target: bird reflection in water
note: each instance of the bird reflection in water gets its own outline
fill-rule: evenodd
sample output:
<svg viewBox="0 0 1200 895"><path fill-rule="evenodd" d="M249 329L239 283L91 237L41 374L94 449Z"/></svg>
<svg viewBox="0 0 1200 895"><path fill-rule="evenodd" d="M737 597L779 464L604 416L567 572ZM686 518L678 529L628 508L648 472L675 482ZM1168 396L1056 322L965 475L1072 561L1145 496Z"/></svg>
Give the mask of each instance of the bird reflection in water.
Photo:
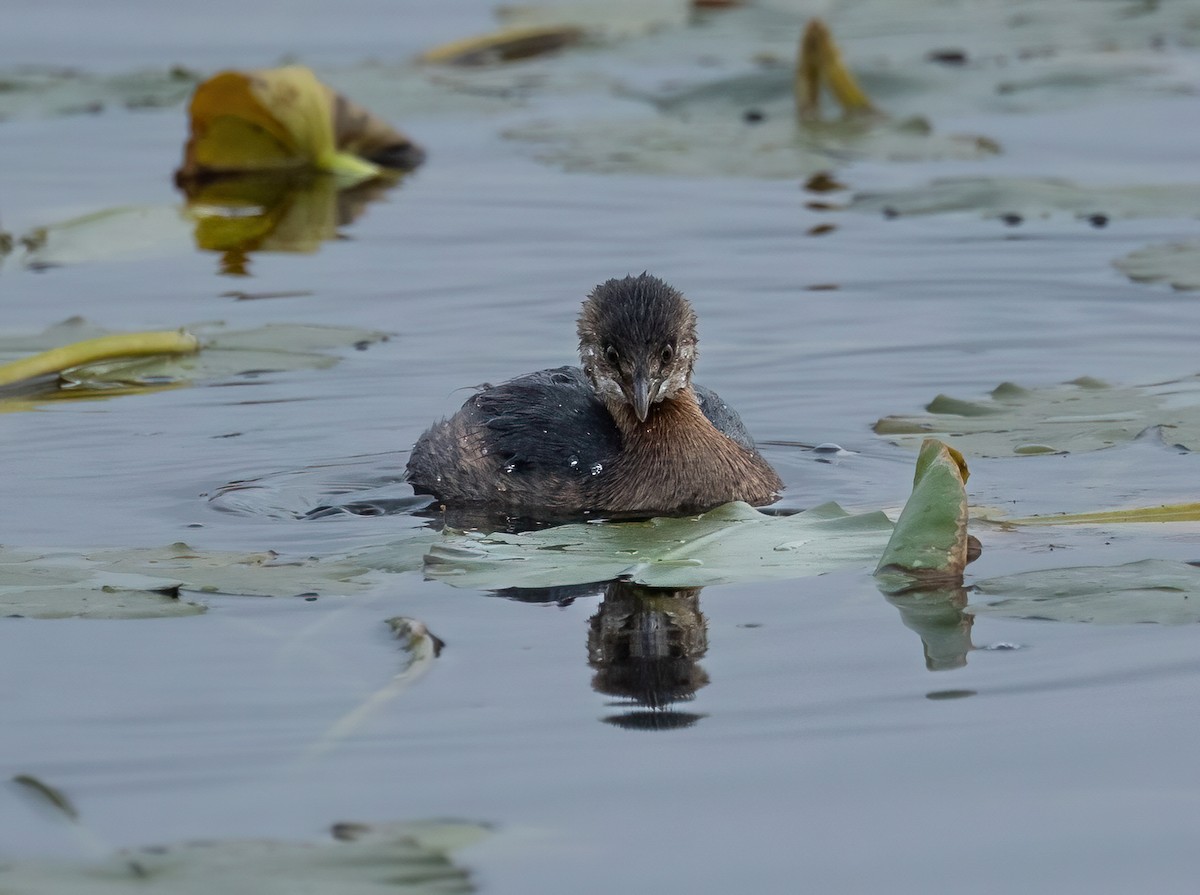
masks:
<svg viewBox="0 0 1200 895"><path fill-rule="evenodd" d="M679 589L648 587L625 581L612 581L607 583L546 588L512 588L496 591L497 595L526 602L570 604L576 599L601 593L603 598L588 624L588 663L595 671L591 685L597 692L619 699L611 705L629 710L603 718L604 722L629 729L664 730L690 727L706 715L673 709L674 704L691 701L698 690L710 683L707 673L698 663L707 651L707 621L699 607L700 588Z"/></svg>
<svg viewBox="0 0 1200 895"><path fill-rule="evenodd" d="M692 700L696 691L710 683L707 673L698 663L707 650L707 622L699 606L700 588L678 589L651 588L621 581L609 583L596 613L589 621L588 644L588 664L596 671L591 684L597 692L620 698L618 705L634 707L631 711L605 717L606 722L625 728L658 730L691 726L705 715L678 711L671 705Z"/></svg>

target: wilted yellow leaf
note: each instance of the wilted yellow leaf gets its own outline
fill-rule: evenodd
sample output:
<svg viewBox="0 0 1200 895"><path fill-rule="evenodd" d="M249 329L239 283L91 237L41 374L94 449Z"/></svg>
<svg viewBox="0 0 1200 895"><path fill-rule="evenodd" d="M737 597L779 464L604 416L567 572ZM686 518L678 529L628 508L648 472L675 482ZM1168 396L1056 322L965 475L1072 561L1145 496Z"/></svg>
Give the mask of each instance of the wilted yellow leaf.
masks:
<svg viewBox="0 0 1200 895"><path fill-rule="evenodd" d="M218 176L255 172L327 172L355 182L379 176L386 170L414 168L423 158L423 152L404 135L320 82L311 70L300 65L246 72L225 71L198 85L190 106L191 135L185 148L184 162L176 176L181 184Z"/></svg>

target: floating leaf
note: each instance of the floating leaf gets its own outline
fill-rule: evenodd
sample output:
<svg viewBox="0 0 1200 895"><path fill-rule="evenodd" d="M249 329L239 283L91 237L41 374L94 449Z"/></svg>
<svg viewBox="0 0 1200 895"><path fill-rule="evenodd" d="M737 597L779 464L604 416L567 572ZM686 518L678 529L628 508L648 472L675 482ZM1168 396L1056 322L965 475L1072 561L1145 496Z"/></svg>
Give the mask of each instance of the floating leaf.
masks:
<svg viewBox="0 0 1200 895"><path fill-rule="evenodd" d="M1017 525L1052 525L1065 524L1086 525L1090 524L1101 525L1136 523L1191 522L1200 521L1200 503L1185 503L1183 504L1166 504L1153 507L1123 509L1082 513L1037 516L1015 519L1003 519L1004 524Z"/></svg>
<svg viewBox="0 0 1200 895"><path fill-rule="evenodd" d="M538 26L513 27L489 34L455 41L430 49L421 55L420 61L425 63L466 66L486 65L521 60L551 53L579 42L583 36L583 30L574 26L548 25Z"/></svg>
<svg viewBox="0 0 1200 895"><path fill-rule="evenodd" d="M41 382L35 380L25 392L13 391L0 399L0 411L30 409L39 400L61 397L89 398L118 389L157 389L203 380L218 380L275 372L325 368L338 363L338 357L329 351L353 346L362 347L388 338L383 332L341 327L289 324L270 324L253 330L227 331L218 325L199 324L189 329L167 333L98 335L103 331L77 318L26 340L10 339L0 341L0 355L18 351L23 344L47 353L0 367L0 384L17 376L42 376L59 368L59 390L46 395L36 389ZM69 343L72 334L85 334L91 338L78 343ZM173 354L153 353L173 349L181 353ZM108 355L115 360L88 360ZM129 357L140 350L149 356ZM49 351L47 345L62 344Z"/></svg>
<svg viewBox="0 0 1200 895"><path fill-rule="evenodd" d="M1200 290L1200 243L1193 242L1152 245L1135 251L1115 261L1115 266L1136 282L1165 282L1175 289L1185 291ZM1183 188L1184 200L1190 195L1192 199L1190 216L1194 216L1200 201L1200 187Z"/></svg>
<svg viewBox="0 0 1200 895"><path fill-rule="evenodd" d="M520 3L498 7L497 16L509 29L570 27L582 30L592 39L613 40L644 36L672 27L682 27L688 23L690 15L687 5L679 0L585 0L578 2L556 4Z"/></svg>
<svg viewBox="0 0 1200 895"><path fill-rule="evenodd" d="M742 503L730 503L696 517L654 519L642 522L567 525L523 534L449 533L431 547L425 561L425 575L459 587L490 590L511 587L546 587L626 578L640 584L659 587L694 587L717 583L800 577L818 574L845 566L874 564L891 534L892 524L882 512L850 515L835 504L827 504L787 517L767 516Z"/></svg>
<svg viewBox="0 0 1200 895"><path fill-rule="evenodd" d="M1155 217L1194 218L1200 205L1200 184L1155 185L1104 187L1081 186L1067 180L993 177L940 178L920 187L857 194L848 206L851 210L906 215L925 215L975 211L986 217L1020 216L1035 217L1054 212L1067 213L1082 217L1101 216L1116 218Z"/></svg>
<svg viewBox="0 0 1200 895"><path fill-rule="evenodd" d="M945 158L976 158L1000 151L994 141L974 136L937 137L924 117L892 119L878 112L842 60L842 55L825 24L813 19L803 33L795 72L790 78L772 69L760 75L743 75L668 94L640 94L661 113L656 119L625 122L540 122L507 131L507 136L540 144L539 157L572 170L730 176L789 177L811 175L855 157L905 161ZM819 98L823 88L828 88L846 114L840 120L818 120Z"/></svg>
<svg viewBox="0 0 1200 895"><path fill-rule="evenodd" d="M455 864L447 854L483 838L489 830L482 825L463 822L427 821L378 825L340 823L332 829L332 838L317 843L250 840L188 842L119 851L99 863L45 859L7 860L0 863L0 885L5 891L30 895L122 895L136 890L172 895L209 895L214 892L252 892L256 895L292 895L298 891L318 895L370 895L403 892L412 895L444 895L474 891L468 872Z"/></svg>
<svg viewBox="0 0 1200 895"><path fill-rule="evenodd" d="M876 422L874 432L897 444L914 447L929 435L938 435L967 456L996 457L1096 450L1131 441L1148 429L1160 427L1164 440L1191 450L1200 449L1200 375L1150 386L1118 388L1086 377L1059 386L1030 390L1007 382L992 390L990 400L970 401L939 395L926 408L928 415L886 417Z"/></svg>
<svg viewBox="0 0 1200 895"><path fill-rule="evenodd" d="M959 452L934 439L925 439L917 460L913 491L901 514L876 570L876 575L891 583L890 590L900 590L918 583L960 580L967 561L967 533L968 511L965 483L969 475L965 461Z"/></svg>
<svg viewBox="0 0 1200 895"><path fill-rule="evenodd" d="M197 552L181 542L164 548L117 548L81 553L60 552L43 554L0 548L0 614L42 618L84 617L93 618L147 618L199 614L205 606L179 599L180 592L273 596L291 596L314 592L349 594L365 589L367 568L350 560L284 560L271 553Z"/></svg>
<svg viewBox="0 0 1200 895"><path fill-rule="evenodd" d="M972 588L968 612L1009 617L1106 624L1187 624L1200 622L1200 567L1187 563L1153 559L1116 566L1075 567L1026 572L978 582Z"/></svg>
<svg viewBox="0 0 1200 895"><path fill-rule="evenodd" d="M0 365L0 387L61 372L75 367L112 360L167 355L191 354L199 350L199 343L195 336L183 330L177 331L129 333L110 335L73 343L16 361Z"/></svg>
<svg viewBox="0 0 1200 895"><path fill-rule="evenodd" d="M20 238L20 248L13 260L28 268L41 269L101 260L138 259L185 253L191 249L192 220L178 206L124 206L94 212L57 223L35 228Z"/></svg>
<svg viewBox="0 0 1200 895"><path fill-rule="evenodd" d="M409 169L420 163L424 154L405 136L319 81L312 71L300 65L246 72L225 71L198 85L190 106L191 133L177 180L183 182L250 172L328 172L354 183L380 176L384 168Z"/></svg>
<svg viewBox="0 0 1200 895"><path fill-rule="evenodd" d="M689 588L712 584L812 576L847 566L877 564L881 573L903 573L918 577L959 577L966 562L966 466L960 454L931 439L918 459L914 490L895 529L882 512L851 515L832 502L789 516L767 515L735 501L695 517L567 525L521 534L448 532L425 555L425 575L456 586L477 589L544 588L621 579L652 587Z"/></svg>
<svg viewBox="0 0 1200 895"><path fill-rule="evenodd" d="M199 78L195 74L181 67L157 70L142 70L103 75L90 74L73 68L24 67L0 73L0 120L21 117L98 114L112 107L138 109L172 106L183 102Z"/></svg>

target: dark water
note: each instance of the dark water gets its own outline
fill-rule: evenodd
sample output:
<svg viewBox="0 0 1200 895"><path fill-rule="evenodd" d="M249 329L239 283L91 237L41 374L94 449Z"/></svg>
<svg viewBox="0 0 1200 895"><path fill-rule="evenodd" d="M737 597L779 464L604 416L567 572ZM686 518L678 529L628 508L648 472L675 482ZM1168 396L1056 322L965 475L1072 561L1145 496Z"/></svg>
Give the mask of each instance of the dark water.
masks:
<svg viewBox="0 0 1200 895"><path fill-rule="evenodd" d="M33 773L68 792L93 830L112 846L213 837L313 837L333 821L454 816L497 823L502 832L463 854L484 892L759 891L1192 892L1200 805L1194 758L1200 636L1192 627L1079 625L985 617L937 629L959 668L930 672L921 638L860 570L809 579L705 588L687 614L691 639L670 674L700 686L650 730L638 705L592 688L605 668L588 647L598 594L540 604L454 589L412 573L381 575L367 595L315 600L214 597L207 615L170 621L8 620L0 628L3 774ZM870 434L878 416L917 410L937 392L976 397L1005 379L1040 386L1091 374L1118 383L1149 383L1194 372L1200 306L1193 295L1131 283L1109 263L1140 245L1194 236L1195 221L1151 217L1116 220L1101 230L1067 213L1028 217L1018 228L971 213L897 219L840 213L829 236L806 235L829 215L807 209L799 181L565 173L534 161L532 147L497 136L532 113L520 108L491 116L432 114L400 122L429 152L430 162L314 255L252 254L248 278L223 277L215 254L165 249L33 273L6 266L0 280L4 333L29 333L77 313L112 329L154 329L219 318L240 329L277 321L359 326L395 334L331 368L0 415L0 543L28 549L152 546L183 540L199 548L330 554L386 543L417 522L407 516L294 518L345 486L388 486L422 428L463 401L464 387L571 360L577 302L600 279L650 269L689 294L701 318L701 374L765 441L838 444L855 453L825 464L800 447L767 446L796 507L833 499L851 508L898 507L909 491L912 456ZM369 57L401 59L428 44L488 28L486 7L414 3L387 36L369 22L392 7L251 9L246 29L216 29L213 12L124 3L112 16L76 9L88 40L61 33L47 8L27 7L0 39L5 59L119 72L143 65L267 65L288 51L335 72ZM1009 152L988 162L857 163L842 173L858 190L915 187L934 177L985 172L1128 183L1183 181L1194 169L1194 99L1155 95L1027 115L961 115L938 128L993 134ZM185 132L179 108L0 122L0 223L15 232L111 205L176 203L170 180ZM971 501L1018 514L1195 499L1196 456L1144 441L1095 455L972 462ZM1194 525L1101 534L987 532L974 575L1158 557L1197 559ZM325 754L312 755L313 743L395 674L401 661L382 621L397 614L418 618L448 644L428 675ZM4 857L75 854L72 838L8 794L0 797ZM261 479L238 506L208 500L228 481ZM302 296L239 302L223 294L235 289ZM120 23L164 15L155 37Z"/></svg>

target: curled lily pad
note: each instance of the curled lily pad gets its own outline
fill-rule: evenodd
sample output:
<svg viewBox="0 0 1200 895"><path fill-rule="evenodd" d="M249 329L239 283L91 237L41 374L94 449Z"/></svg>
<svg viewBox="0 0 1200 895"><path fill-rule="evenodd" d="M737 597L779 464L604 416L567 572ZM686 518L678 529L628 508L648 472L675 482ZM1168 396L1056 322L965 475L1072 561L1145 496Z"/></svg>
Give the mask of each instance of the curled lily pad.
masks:
<svg viewBox="0 0 1200 895"><path fill-rule="evenodd" d="M319 842L248 840L189 842L122 850L96 863L48 859L6 860L0 863L0 884L7 891L31 895L115 895L142 890L169 895L198 895L216 892L253 892L257 895L280 895L304 892L316 895L370 895L403 892L413 895L442 895L474 891L468 871L454 863L449 854L484 837L489 830L483 825L464 822L426 821L376 825L343 823L333 826L330 838Z"/></svg>
<svg viewBox="0 0 1200 895"><path fill-rule="evenodd" d="M296 65L248 72L228 71L217 74L197 87L190 106L190 136L176 180L185 182L250 172L273 173L326 172L357 182L377 177L387 168L406 170L420 164L424 154L409 138L319 81L311 70Z"/></svg>
<svg viewBox="0 0 1200 895"><path fill-rule="evenodd" d="M972 587L968 612L1009 617L1104 624L1188 624L1200 622L1200 568L1193 564L1154 559L1114 566L1075 567L1026 572L978 582Z"/></svg>
<svg viewBox="0 0 1200 895"><path fill-rule="evenodd" d="M1200 290L1200 242L1182 242L1153 245L1135 251L1115 261L1115 266L1136 282L1165 282L1173 288L1182 291ZM1185 190L1185 194L1190 193L1195 201L1200 203L1200 185L1192 190ZM1193 212L1198 207L1194 201L1191 207Z"/></svg>
<svg viewBox="0 0 1200 895"><path fill-rule="evenodd" d="M1058 386L1030 390L1007 382L993 390L988 400L972 401L939 395L926 407L927 415L885 417L876 422L873 431L895 443L914 448L927 436L937 435L968 456L999 457L1096 450L1131 441L1148 429L1159 428L1165 441L1195 451L1200 445L1200 375L1142 387L1113 387L1094 379L1083 378Z"/></svg>
<svg viewBox="0 0 1200 895"><path fill-rule="evenodd" d="M923 443L917 460L913 491L903 510L876 570L876 576L893 590L901 590L917 583L925 584L961 580L967 561L967 535L968 509L965 483L969 475L965 461L959 452L934 439L927 439Z"/></svg>
<svg viewBox="0 0 1200 895"><path fill-rule="evenodd" d="M208 593L271 596L290 596L315 592L349 594L365 589L367 568L350 560L284 560L272 553L201 552L179 543L162 548L116 548L80 553L40 553L0 548L0 614L40 618L86 617L91 618L148 618L199 614L205 610L203 604L180 598Z"/></svg>

